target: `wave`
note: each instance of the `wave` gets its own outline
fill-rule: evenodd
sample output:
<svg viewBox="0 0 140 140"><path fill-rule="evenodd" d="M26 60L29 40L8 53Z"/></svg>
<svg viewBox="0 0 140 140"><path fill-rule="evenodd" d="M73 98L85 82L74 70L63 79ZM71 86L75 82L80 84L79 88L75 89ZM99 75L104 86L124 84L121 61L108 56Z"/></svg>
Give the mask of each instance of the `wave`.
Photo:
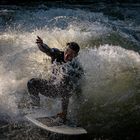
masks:
<svg viewBox="0 0 140 140"><path fill-rule="evenodd" d="M139 124L139 114L136 113L139 109L139 94L140 66L139 45L139 41L134 39L130 32L139 32L139 26L134 27L135 24L129 24L127 27L127 23L134 23L130 21L118 21L110 19L101 12L94 13L81 10L56 8L58 9L53 8L48 10L36 9L35 11L17 9L13 11L11 15L8 13L11 17L12 20L4 19L5 14L0 21L4 29L1 29L0 40L0 106L1 114L6 114L14 117L19 115L22 104L26 105L26 101L24 98L27 94L27 89L26 84L29 79L33 77L37 77L46 78L49 73L49 67L51 66L49 58L38 49L35 43L36 36L38 35L51 47L55 47L64 50L67 42L75 41L82 47L78 58L84 68L85 74L82 85L82 90L79 94L72 97L69 108L69 117L74 119L89 131L95 135L101 133L104 135L115 135L116 129L125 130L125 126L138 122L132 129L132 132ZM55 104L52 109L57 109L58 104ZM4 13L8 11L0 11ZM6 24L7 20L10 21Z"/></svg>

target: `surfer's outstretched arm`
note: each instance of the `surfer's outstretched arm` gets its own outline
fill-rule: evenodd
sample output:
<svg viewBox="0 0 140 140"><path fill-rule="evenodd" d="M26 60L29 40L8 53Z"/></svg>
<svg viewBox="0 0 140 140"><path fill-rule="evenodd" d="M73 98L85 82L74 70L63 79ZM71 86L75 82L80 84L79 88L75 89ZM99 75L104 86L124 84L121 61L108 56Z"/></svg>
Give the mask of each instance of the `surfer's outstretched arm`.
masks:
<svg viewBox="0 0 140 140"><path fill-rule="evenodd" d="M36 42L40 50L45 53L49 56L51 56L51 51L52 51L50 47L46 44L44 44L42 39L38 36L37 37Z"/></svg>

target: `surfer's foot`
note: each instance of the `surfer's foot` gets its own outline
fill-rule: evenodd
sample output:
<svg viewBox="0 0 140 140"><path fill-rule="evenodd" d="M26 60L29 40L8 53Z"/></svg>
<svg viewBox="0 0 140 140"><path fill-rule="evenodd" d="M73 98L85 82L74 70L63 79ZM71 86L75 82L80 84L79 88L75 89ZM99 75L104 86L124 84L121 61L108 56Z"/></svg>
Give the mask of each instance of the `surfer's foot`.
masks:
<svg viewBox="0 0 140 140"><path fill-rule="evenodd" d="M63 121L63 119L59 117L54 116L53 118L52 116L53 121L52 125L53 123L53 126L59 126L64 124Z"/></svg>
<svg viewBox="0 0 140 140"><path fill-rule="evenodd" d="M65 124L67 120L66 118L66 114L63 112L59 113L55 116L62 119L63 124Z"/></svg>

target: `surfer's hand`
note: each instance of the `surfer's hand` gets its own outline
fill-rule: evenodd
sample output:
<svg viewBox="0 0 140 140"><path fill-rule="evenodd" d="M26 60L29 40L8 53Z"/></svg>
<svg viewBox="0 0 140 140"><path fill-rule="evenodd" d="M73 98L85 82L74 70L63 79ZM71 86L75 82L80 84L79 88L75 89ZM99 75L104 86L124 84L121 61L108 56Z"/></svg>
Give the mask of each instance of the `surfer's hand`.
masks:
<svg viewBox="0 0 140 140"><path fill-rule="evenodd" d="M36 43L39 45L43 45L43 40L38 36L37 35Z"/></svg>
<svg viewBox="0 0 140 140"><path fill-rule="evenodd" d="M66 119L66 114L63 112L61 112L57 114L57 118L58 117L62 118L65 123Z"/></svg>

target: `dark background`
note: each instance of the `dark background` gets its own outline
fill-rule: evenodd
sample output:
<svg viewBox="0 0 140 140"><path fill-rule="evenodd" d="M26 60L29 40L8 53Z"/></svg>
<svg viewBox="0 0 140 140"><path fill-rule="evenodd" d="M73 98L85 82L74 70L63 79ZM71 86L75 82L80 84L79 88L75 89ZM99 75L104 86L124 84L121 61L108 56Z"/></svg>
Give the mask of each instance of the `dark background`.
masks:
<svg viewBox="0 0 140 140"><path fill-rule="evenodd" d="M55 2L57 4L90 4L103 2L104 3L140 3L140 0L1 0L0 3L0 5L8 5L6 4L10 5L8 4L13 5L22 5L26 4L30 5L33 4L37 4L46 3L46 4L51 2Z"/></svg>

